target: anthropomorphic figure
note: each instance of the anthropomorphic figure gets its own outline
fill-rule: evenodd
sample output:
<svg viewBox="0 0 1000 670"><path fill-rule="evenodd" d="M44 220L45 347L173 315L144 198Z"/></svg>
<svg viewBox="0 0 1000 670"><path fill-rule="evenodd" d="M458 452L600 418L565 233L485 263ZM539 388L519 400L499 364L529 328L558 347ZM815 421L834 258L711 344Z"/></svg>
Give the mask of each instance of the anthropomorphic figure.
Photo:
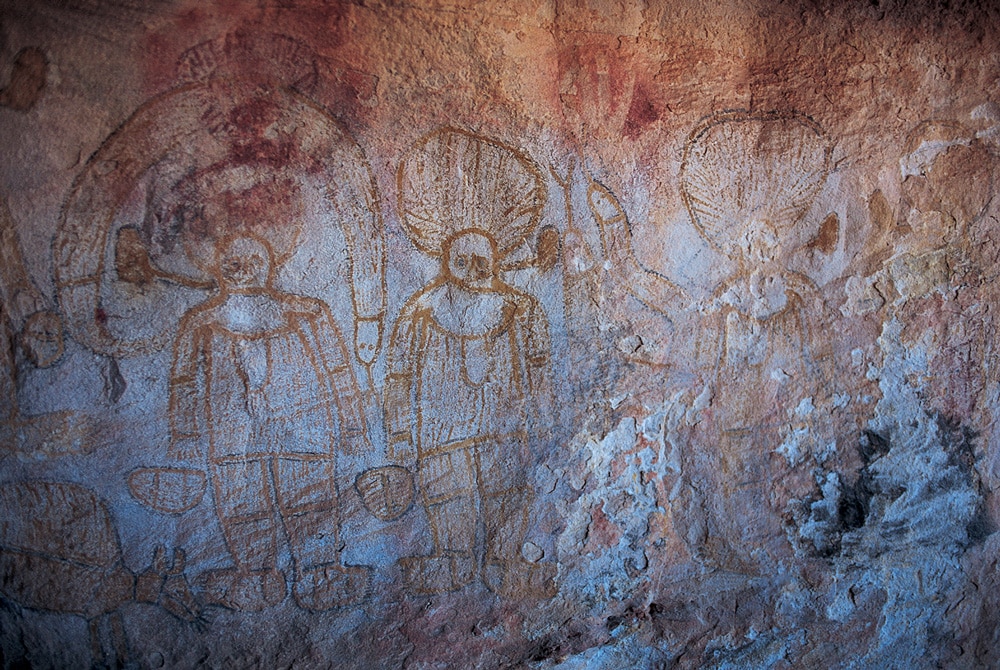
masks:
<svg viewBox="0 0 1000 670"><path fill-rule="evenodd" d="M989 280L996 262L989 227L981 225L994 193L996 158L968 129L954 122L925 122L911 132L907 142L907 153L900 159L902 196L893 257L885 263L884 270L896 294L888 312L901 324L900 341L910 349L923 349L929 371L917 384L928 409L950 421L975 421L988 412L982 398L992 350L990 305L995 304L993 282Z"/></svg>
<svg viewBox="0 0 1000 670"><path fill-rule="evenodd" d="M734 113L712 116L691 134L682 169L682 187L688 209L702 236L732 261L738 271L719 285L704 306L698 357L706 387L703 393L707 405L693 438L695 446L682 457L684 514L676 514L693 555L706 565L750 573L772 570L793 555L786 533L786 506L815 492L811 469L836 453L836 445L823 421L832 395L829 342L814 331L823 320L813 281L789 269L789 253L795 249L796 228L825 181L829 151L819 127L800 115Z"/></svg>
<svg viewBox="0 0 1000 670"><path fill-rule="evenodd" d="M179 194L191 175L208 173L221 165L259 167L285 175L279 180L314 194L304 221L329 223L329 230L312 229L323 236L335 230L343 247L334 257L350 277L348 284L353 308L354 356L369 372L382 347L385 302L384 235L377 188L362 148L322 106L307 96L315 84L316 54L289 37L253 32L230 34L192 48L183 55L177 67L177 87L143 105L104 142L77 177L67 198L53 246L55 280L62 317L75 342L106 358L111 380L109 398L116 402L127 383L116 362L156 353L173 341L174 310L201 300L210 278L202 268L193 269L176 245L178 233L188 229L188 223L173 215L178 199L195 213L205 202L198 194ZM288 225L248 212L247 225L262 229L280 260L283 245L274 241ZM128 199L145 196L144 216L139 220L132 216ZM250 198L246 207L261 209L266 202ZM275 198L285 197L272 188Z"/></svg>
<svg viewBox="0 0 1000 670"><path fill-rule="evenodd" d="M416 466L418 488L433 534L433 553L400 559L408 588L420 594L456 590L478 578L499 595L551 596L554 565L528 562L521 555L532 497L528 479L529 448L542 432L534 421L550 407L549 371L550 343L547 319L537 299L505 283L500 276L500 262L533 228L544 200L541 181L529 160L501 144L456 131L444 130L423 139L400 168L401 202L411 238L421 249L440 258L439 274L404 305L390 342L389 374L385 391L386 417L391 459Z"/></svg>
<svg viewBox="0 0 1000 670"><path fill-rule="evenodd" d="M817 408L828 399L832 373L828 349L815 334L815 285L805 276L774 266L734 280L718 291L705 321L701 360L709 372L710 407L700 433L704 439L702 447L688 454L684 469L692 493L687 534L696 556L710 565L751 572L769 568L792 556L783 518L788 502L809 496L815 487L809 468L828 456L823 451L834 447L821 415L826 410Z"/></svg>
<svg viewBox="0 0 1000 670"><path fill-rule="evenodd" d="M294 565L294 596L298 605L314 611L356 603L366 596L370 568L342 564L335 468L338 450L356 452L369 449L361 397L345 346L326 304L275 289L276 255L268 239L237 235L242 225L233 208L203 208L205 234L216 242L213 269L219 294L185 314L175 344L170 403L173 455L182 461L207 456L216 512L236 567L207 573L203 578L209 600L239 610L257 610L281 602L286 592L285 578L277 566L282 537L286 540ZM295 221L282 221L280 214L271 223L275 226L295 226Z"/></svg>
<svg viewBox="0 0 1000 670"><path fill-rule="evenodd" d="M990 525L1000 521L1000 456L992 446L1000 428L996 409L1000 386L998 379L996 323L998 253L994 230L997 159L989 144L978 139L970 129L954 121L921 122L910 134L899 164L902 180L894 252L880 273L893 288L893 299L887 306L888 327L899 331L899 345L895 350L882 344L887 365L902 371L905 358L922 361L923 374L907 374L905 384L940 426L983 450L976 466L983 490L983 509Z"/></svg>
<svg viewBox="0 0 1000 670"><path fill-rule="evenodd" d="M38 368L47 368L58 362L64 351L62 323L58 315L47 308L44 299L29 278L14 224L5 200L0 200L0 445L18 452L33 451L39 453L79 451L79 428L72 412L64 411L28 416L23 414L17 400L17 344L21 348L30 363Z"/></svg>
<svg viewBox="0 0 1000 670"><path fill-rule="evenodd" d="M17 441L15 437L26 424L22 419L16 397L16 376L15 335L20 334L21 345L31 362L38 367L47 367L55 363L63 354L62 325L58 315L46 309L41 296L28 277L14 223L5 198L0 200L0 445ZM0 105L23 112L34 106L44 86L48 63L44 53L36 47L27 47L17 54L8 86L0 90ZM57 421L66 417L54 414Z"/></svg>

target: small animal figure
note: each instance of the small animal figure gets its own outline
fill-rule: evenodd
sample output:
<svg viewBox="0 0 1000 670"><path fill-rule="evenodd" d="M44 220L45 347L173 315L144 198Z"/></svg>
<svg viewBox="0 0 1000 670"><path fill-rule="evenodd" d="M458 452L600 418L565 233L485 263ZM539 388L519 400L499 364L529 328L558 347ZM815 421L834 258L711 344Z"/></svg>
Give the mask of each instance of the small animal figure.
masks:
<svg viewBox="0 0 1000 670"><path fill-rule="evenodd" d="M186 555L178 549L169 561L163 546L156 547L151 567L139 574L132 573L123 563L117 531L106 506L91 490L73 483L29 481L0 484L0 594L26 608L50 612L74 614L84 617L89 623L94 666L118 667L125 663L129 653L119 608L132 601L159 605L180 619L199 624L203 621L183 571ZM102 639L102 629L108 631L109 645Z"/></svg>

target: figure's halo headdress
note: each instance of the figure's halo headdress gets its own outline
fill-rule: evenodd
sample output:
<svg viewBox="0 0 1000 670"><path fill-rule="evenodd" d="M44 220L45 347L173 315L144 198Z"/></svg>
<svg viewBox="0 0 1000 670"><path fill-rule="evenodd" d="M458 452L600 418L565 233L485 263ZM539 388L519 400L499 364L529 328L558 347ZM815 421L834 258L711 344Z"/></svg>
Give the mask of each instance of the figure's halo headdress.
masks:
<svg viewBox="0 0 1000 670"><path fill-rule="evenodd" d="M441 255L445 241L462 230L481 229L493 237L501 257L513 251L537 226L547 196L541 170L530 158L505 144L453 128L444 128L433 132L417 141L401 162L397 176L401 220L408 236L421 251L436 256Z"/></svg>
<svg viewBox="0 0 1000 670"><path fill-rule="evenodd" d="M202 282L214 241L241 235L265 239L280 261L294 250L301 221L289 215L283 226L266 216L266 208L298 193L288 185L291 179L331 211L345 238L355 319L380 319L385 307L384 238L377 188L364 151L329 111L299 91L309 83L312 66L296 66L283 79L284 65L264 77L235 67L253 39L227 38L224 42L196 48L182 59L182 84L146 102L101 144L76 178L64 206L53 247L54 269L59 307L72 338L96 352L118 358L149 354L163 348L175 337L168 319L146 331L132 325L141 318L135 310L109 308L108 288L116 277L110 264L115 244L114 227L119 213L143 184L147 186L146 216L140 230L131 237L136 245L148 243L168 255L179 239L194 267L177 270ZM198 217L197 208L225 203L226 215L201 231L186 224L204 225L207 217ZM277 64L295 61L305 53L286 37L269 37L275 51L293 55ZM186 204L188 210L180 219L173 215ZM192 255L191 241L203 248ZM253 197L238 202L249 188ZM186 200L182 190L192 188Z"/></svg>
<svg viewBox="0 0 1000 670"><path fill-rule="evenodd" d="M736 110L716 113L708 117L695 127L685 145L680 172L682 198L693 223L705 239L725 253L730 253L735 242L754 221L767 221L779 232L787 231L803 217L824 184L829 169L830 147L820 126L807 116L793 112L755 112Z"/></svg>

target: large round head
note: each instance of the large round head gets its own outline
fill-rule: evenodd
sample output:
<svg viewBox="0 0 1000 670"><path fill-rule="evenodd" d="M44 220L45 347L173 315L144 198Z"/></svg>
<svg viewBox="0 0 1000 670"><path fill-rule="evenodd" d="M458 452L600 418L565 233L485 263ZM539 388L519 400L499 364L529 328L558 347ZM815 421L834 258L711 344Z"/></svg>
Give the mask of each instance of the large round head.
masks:
<svg viewBox="0 0 1000 670"><path fill-rule="evenodd" d="M460 232L445 242L443 250L442 267L444 275L451 281L463 287L475 290L487 290L492 287L498 271L498 258L495 240L482 230L471 229Z"/></svg>
<svg viewBox="0 0 1000 670"><path fill-rule="evenodd" d="M776 246L779 237L788 235L810 208L826 179L831 149L820 127L808 117L794 113L736 111L714 114L697 126L687 140L681 167L681 193L692 222L707 241L732 259L752 262L771 253L767 248Z"/></svg>

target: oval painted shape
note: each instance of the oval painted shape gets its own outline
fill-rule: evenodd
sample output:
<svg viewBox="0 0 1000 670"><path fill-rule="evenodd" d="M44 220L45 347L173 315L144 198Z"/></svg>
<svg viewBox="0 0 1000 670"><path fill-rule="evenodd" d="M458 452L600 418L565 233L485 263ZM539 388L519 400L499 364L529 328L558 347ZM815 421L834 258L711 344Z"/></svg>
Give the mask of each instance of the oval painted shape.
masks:
<svg viewBox="0 0 1000 670"><path fill-rule="evenodd" d="M402 516L412 505L414 498L414 484L413 477L409 470L400 466L391 465L369 469L360 473L355 480L355 486L365 507L377 518L384 521L392 521Z"/></svg>
<svg viewBox="0 0 1000 670"><path fill-rule="evenodd" d="M206 476L203 471L195 469L156 467L135 469L128 477L128 486L133 496L141 503L157 511L172 514L178 514L191 510L199 504L204 494L206 486Z"/></svg>

